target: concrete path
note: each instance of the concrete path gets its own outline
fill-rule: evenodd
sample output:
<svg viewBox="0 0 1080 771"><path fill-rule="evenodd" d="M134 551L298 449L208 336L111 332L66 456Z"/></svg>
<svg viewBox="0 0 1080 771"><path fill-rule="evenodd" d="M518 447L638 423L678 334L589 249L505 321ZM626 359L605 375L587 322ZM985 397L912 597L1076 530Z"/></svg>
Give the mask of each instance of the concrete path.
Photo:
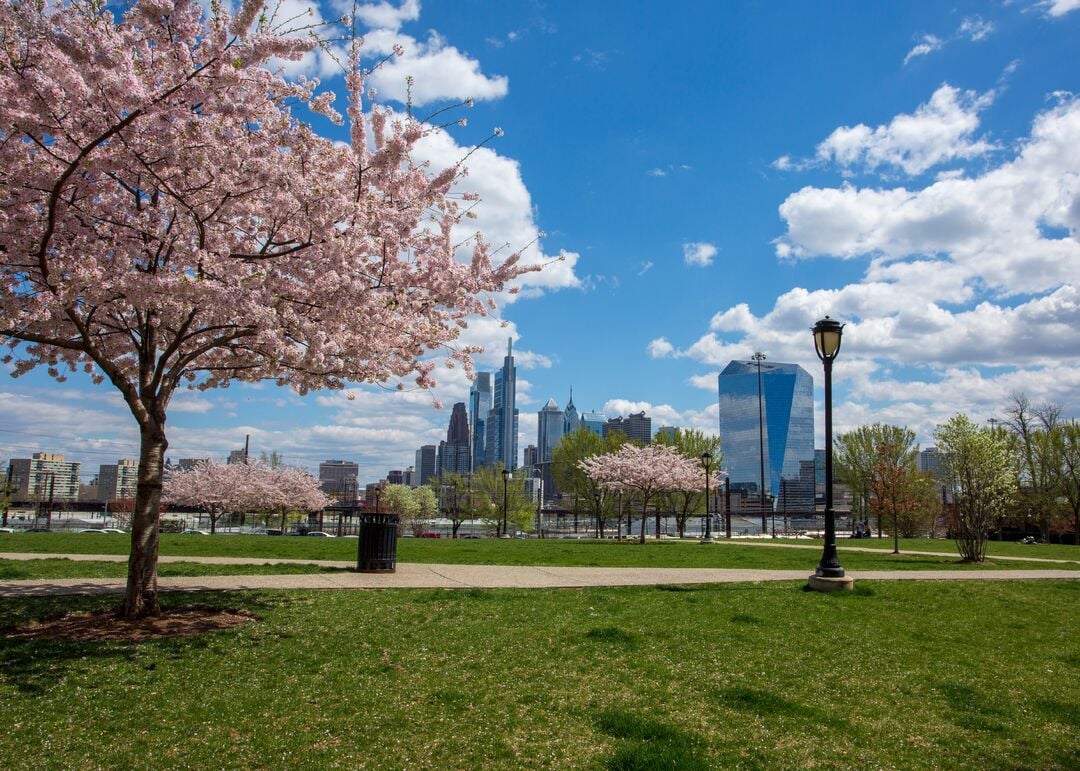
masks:
<svg viewBox="0 0 1080 771"><path fill-rule="evenodd" d="M188 577L158 578L160 591L205 591L267 589L518 588L569 588L672 584L704 584L807 580L808 570L761 570L739 569L550 567L399 563L393 574L364 574L348 572L323 574ZM1080 571L1047 569L1043 570L996 570L848 571L857 580L980 580L1080 579ZM124 579L51 579L0 582L0 597L20 597L83 594L110 594L123 592ZM179 558L193 561L230 558ZM245 560L261 564L279 560ZM327 563L333 566L350 563Z"/></svg>

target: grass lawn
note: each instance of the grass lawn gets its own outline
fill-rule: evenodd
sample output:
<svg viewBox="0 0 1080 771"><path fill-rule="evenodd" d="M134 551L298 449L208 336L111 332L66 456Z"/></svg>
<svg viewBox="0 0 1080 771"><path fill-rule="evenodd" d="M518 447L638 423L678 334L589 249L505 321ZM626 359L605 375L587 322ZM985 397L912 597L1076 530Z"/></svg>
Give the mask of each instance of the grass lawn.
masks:
<svg viewBox="0 0 1080 771"><path fill-rule="evenodd" d="M853 592L829 595L804 592L797 583L573 590L260 592L163 597L168 605L199 602L255 612L261 622L193 638L135 643L71 643L0 638L0 700L6 706L0 753L7 768L185 767L350 768L801 768L814 765L866 768L1078 768L1080 760L1080 581L935 584L866 581ZM0 606L0 626L64 610L108 607L115 597L7 599Z"/></svg>
<svg viewBox="0 0 1080 771"><path fill-rule="evenodd" d="M487 539L467 540L400 538L398 542L398 561L423 563L630 567L689 567L795 569L814 570L821 553L810 549L768 548L759 545L723 544L703 546L694 542L663 541L641 544L604 541ZM358 540L259 536L191 536L161 535L161 554L181 556L214 556L340 560L355 560ZM127 554L129 541L126 535L97 535L61 533L26 533L0 536L0 551L96 554ZM843 551L841 555L844 568L859 570L951 568L977 570L981 567L958 563L955 551L945 551L941 557L909 556ZM1080 564L1026 563L990 560L984 567L1000 569L1040 568L1080 568ZM820 542L799 541L820 548ZM272 572L290 573L286 567ZM1072 555L1080 561L1080 550Z"/></svg>
<svg viewBox="0 0 1080 771"><path fill-rule="evenodd" d="M122 579L127 577L127 564L123 562L73 560L63 559L42 559L38 560L0 560L0 580L56 579L61 578L113 578ZM289 565L269 564L224 565L189 562L163 562L158 565L159 577L180 576L257 575L278 574L300 574L340 572L344 569L307 564L295 564Z"/></svg>

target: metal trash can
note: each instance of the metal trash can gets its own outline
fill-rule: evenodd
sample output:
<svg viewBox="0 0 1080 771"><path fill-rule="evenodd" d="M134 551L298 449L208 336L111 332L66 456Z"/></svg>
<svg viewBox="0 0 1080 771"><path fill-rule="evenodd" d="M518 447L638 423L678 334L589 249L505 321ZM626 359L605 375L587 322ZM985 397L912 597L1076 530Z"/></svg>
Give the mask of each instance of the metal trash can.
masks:
<svg viewBox="0 0 1080 771"><path fill-rule="evenodd" d="M394 514L377 514L371 513L360 515L357 570L366 573L391 573L396 571L396 545L399 517Z"/></svg>

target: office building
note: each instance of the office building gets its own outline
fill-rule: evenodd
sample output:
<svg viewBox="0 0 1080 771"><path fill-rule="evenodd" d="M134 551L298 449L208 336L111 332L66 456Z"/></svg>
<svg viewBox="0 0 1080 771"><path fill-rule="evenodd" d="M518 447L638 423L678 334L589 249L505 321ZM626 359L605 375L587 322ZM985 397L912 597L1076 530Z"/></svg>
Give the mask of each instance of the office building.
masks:
<svg viewBox="0 0 1080 771"><path fill-rule="evenodd" d="M624 434L629 439L644 445L650 444L652 435L651 426L651 419L643 411L639 413L633 413L624 418L620 416L606 421L603 431L603 436L608 436L616 432Z"/></svg>
<svg viewBox="0 0 1080 771"><path fill-rule="evenodd" d="M661 426L656 430L655 437L663 436L670 442L674 441L675 433L678 429L672 426Z"/></svg>
<svg viewBox="0 0 1080 771"><path fill-rule="evenodd" d="M46 453L34 453L30 459L11 459L8 468L8 479L13 500L26 501L78 501L80 487L79 481L80 464L76 462L66 462L62 454Z"/></svg>
<svg viewBox="0 0 1080 771"><path fill-rule="evenodd" d="M558 493L553 479L551 463L553 459L553 451L562 439L566 427L565 413L559 409L554 399L549 399L544 408L538 412L537 463L540 468L540 475L543 482L543 492L545 499L552 500Z"/></svg>
<svg viewBox="0 0 1080 771"><path fill-rule="evenodd" d="M582 413L580 417L580 424L586 427L602 438L604 434L604 428L607 422L607 416L603 413L593 411Z"/></svg>
<svg viewBox="0 0 1080 771"><path fill-rule="evenodd" d="M417 487L415 468L414 466L410 466L403 472L403 483L410 487Z"/></svg>
<svg viewBox="0 0 1080 771"><path fill-rule="evenodd" d="M405 484L405 476L403 470L390 470L387 475L387 483L391 485L401 485Z"/></svg>
<svg viewBox="0 0 1080 771"><path fill-rule="evenodd" d="M247 451L242 448L230 452L226 461L227 465L242 464L247 461Z"/></svg>
<svg viewBox="0 0 1080 771"><path fill-rule="evenodd" d="M577 410L573 402L572 386L569 395L569 399L564 414L564 434L574 433L581 424L581 419Z"/></svg>
<svg viewBox="0 0 1080 771"><path fill-rule="evenodd" d="M943 479L945 473L940 454L935 447L929 447L919 452L917 460L919 472L928 473L935 479Z"/></svg>
<svg viewBox="0 0 1080 771"><path fill-rule="evenodd" d="M342 460L327 460L319 464L319 475L320 487L326 494L341 500L350 500L355 498L358 486L359 465L354 462Z"/></svg>
<svg viewBox="0 0 1080 771"><path fill-rule="evenodd" d="M508 351L501 369L495 373L492 408L488 414L486 429L485 465L499 465L503 468L511 471L517 467L518 447L519 414L516 408L516 370L512 353L512 338L508 343Z"/></svg>
<svg viewBox="0 0 1080 771"><path fill-rule="evenodd" d="M424 445L416 451L415 458L415 472L414 479L416 486L421 486L425 485L436 476L437 470L437 449L435 445Z"/></svg>
<svg viewBox="0 0 1080 771"><path fill-rule="evenodd" d="M815 467L813 381L811 376L798 365L763 361L731 361L718 377L719 405L719 426L724 458L723 463L734 489L746 490L760 508L772 506L768 501L762 502L760 492L763 465L765 495L774 497L776 509L788 512L813 511Z"/></svg>
<svg viewBox="0 0 1080 771"><path fill-rule="evenodd" d="M135 497L138 480L138 461L131 459L121 459L115 464L103 464L99 466L96 500L108 502L119 499L131 499Z"/></svg>
<svg viewBox="0 0 1080 771"><path fill-rule="evenodd" d="M523 451L523 460L522 467L526 469L531 469L535 468L539 461L538 448L534 445L530 444L525 447Z"/></svg>
<svg viewBox="0 0 1080 771"><path fill-rule="evenodd" d="M437 475L441 478L445 475L453 473L465 474L470 472L472 465L468 414L464 402L458 402L453 406L446 439L439 444L437 455Z"/></svg>
<svg viewBox="0 0 1080 771"><path fill-rule="evenodd" d="M488 372L478 372L470 389L469 404L469 435L472 442L472 453L471 470L485 465L486 439L486 423L492 407L492 374Z"/></svg>

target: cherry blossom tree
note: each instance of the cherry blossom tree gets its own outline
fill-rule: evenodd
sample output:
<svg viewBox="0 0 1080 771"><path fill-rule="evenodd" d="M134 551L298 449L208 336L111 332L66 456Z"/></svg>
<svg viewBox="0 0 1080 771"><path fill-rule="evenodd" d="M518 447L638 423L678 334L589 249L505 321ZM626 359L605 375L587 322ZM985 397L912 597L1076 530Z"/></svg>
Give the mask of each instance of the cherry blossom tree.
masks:
<svg viewBox="0 0 1080 771"><path fill-rule="evenodd" d="M210 515L211 533L215 533L218 520L226 513L298 509L313 511L325 508L331 501L319 488L317 480L304 470L286 467L271 468L259 462L224 464L204 461L187 470L173 471L166 476L163 487L163 501L207 508Z"/></svg>
<svg viewBox="0 0 1080 771"><path fill-rule="evenodd" d="M705 486L704 474L699 466L683 455L675 447L654 445L642 447L627 443L615 452L592 457L579 461L579 467L587 474L612 492L633 495L641 501L642 511L641 544L645 539L645 523L649 504L657 494L664 491L684 489L688 486L699 483L702 490ZM658 512L656 518L656 537L660 537L660 522ZM701 475L699 481L695 474Z"/></svg>
<svg viewBox="0 0 1080 771"><path fill-rule="evenodd" d="M410 161L410 151L429 129L408 116L364 104L365 72L360 68L360 37L354 36L345 62L350 142L335 144L292 115L296 105L344 123L314 79L290 81L270 70L270 59L297 60L319 40L277 29L259 0L243 0L233 18L220 9L204 20L197 0L134 0L118 18L115 6L91 0L40 3L0 0L0 309L0 335L10 344L15 376L42 365L59 381L80 369L118 389L140 429L140 458L127 587L120 613L128 618L157 614L158 533L168 408L177 387L211 389L239 381L271 380L299 391L415 377L420 388L433 386L434 351L470 370L473 348L454 344L468 317L494 307L490 297L523 271L514 254L496 265L482 237L472 238L472 260L458 261L452 233L474 203L449 196L450 185L465 171L460 166L431 171Z"/></svg>

